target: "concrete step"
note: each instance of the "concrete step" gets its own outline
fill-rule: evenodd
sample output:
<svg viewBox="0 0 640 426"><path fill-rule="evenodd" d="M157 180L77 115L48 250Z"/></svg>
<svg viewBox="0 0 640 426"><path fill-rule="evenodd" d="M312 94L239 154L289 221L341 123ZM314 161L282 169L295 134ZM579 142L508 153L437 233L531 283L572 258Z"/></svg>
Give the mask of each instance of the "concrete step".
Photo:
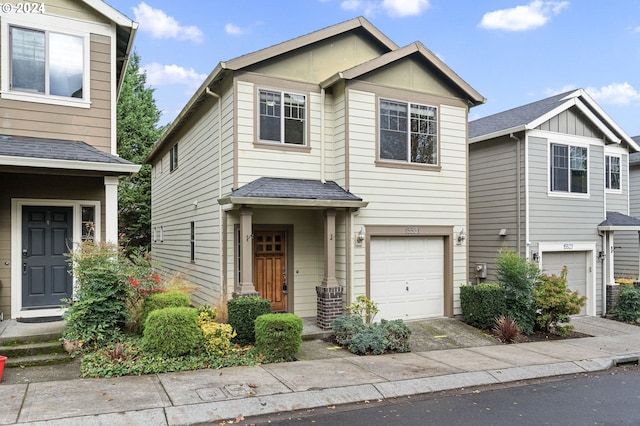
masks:
<svg viewBox="0 0 640 426"><path fill-rule="evenodd" d="M54 354L45 354L16 357L8 357L5 363L5 368L28 367L60 364L64 364L72 361L71 356L65 353L58 353Z"/></svg>
<svg viewBox="0 0 640 426"><path fill-rule="evenodd" d="M45 354L56 354L65 353L65 351L60 340L51 340L46 342L20 343L16 343L8 345L0 345L0 354L9 357L20 357Z"/></svg>

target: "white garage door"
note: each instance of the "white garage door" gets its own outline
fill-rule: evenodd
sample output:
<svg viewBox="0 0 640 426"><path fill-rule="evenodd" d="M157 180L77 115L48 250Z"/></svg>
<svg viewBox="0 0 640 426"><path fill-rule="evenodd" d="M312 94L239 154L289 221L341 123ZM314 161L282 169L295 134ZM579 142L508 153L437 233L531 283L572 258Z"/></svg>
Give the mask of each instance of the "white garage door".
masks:
<svg viewBox="0 0 640 426"><path fill-rule="evenodd" d="M584 251L569 251L565 252L544 252L542 255L542 269L545 274L554 274L559 276L562 270L563 266L567 266L567 283L570 290L576 291L583 296L587 296L587 264L588 252ZM579 314L583 315L586 314L586 308L584 306Z"/></svg>
<svg viewBox="0 0 640 426"><path fill-rule="evenodd" d="M378 304L379 312L375 319L403 319L408 320L444 316L444 240L440 237L372 237L370 243L370 289L371 299Z"/></svg>

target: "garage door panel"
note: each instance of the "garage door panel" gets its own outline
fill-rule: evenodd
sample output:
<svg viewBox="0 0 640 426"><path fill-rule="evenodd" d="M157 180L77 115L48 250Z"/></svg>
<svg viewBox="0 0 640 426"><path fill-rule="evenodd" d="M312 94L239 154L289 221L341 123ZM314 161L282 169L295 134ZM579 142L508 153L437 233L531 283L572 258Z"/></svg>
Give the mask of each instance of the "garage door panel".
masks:
<svg viewBox="0 0 640 426"><path fill-rule="evenodd" d="M371 299L378 304L379 310L378 318L391 319L414 319L443 316L444 312L444 240L439 237L412 237L408 238L398 237L372 237L370 252L370 269Z"/></svg>
<svg viewBox="0 0 640 426"><path fill-rule="evenodd" d="M572 291L576 291L583 296L587 296L587 252L580 251L574 252L544 252L542 259L542 269L545 274L554 274L559 276L562 270L563 266L567 266L567 286ZM586 309L584 306L579 314L583 315L586 314Z"/></svg>

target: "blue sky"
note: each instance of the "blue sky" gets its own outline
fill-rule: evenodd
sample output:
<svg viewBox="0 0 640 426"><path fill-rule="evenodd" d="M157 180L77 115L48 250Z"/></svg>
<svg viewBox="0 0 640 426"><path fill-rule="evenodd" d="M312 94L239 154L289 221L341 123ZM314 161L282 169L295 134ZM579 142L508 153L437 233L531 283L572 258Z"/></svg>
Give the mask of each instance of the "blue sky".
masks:
<svg viewBox="0 0 640 426"><path fill-rule="evenodd" d="M584 88L621 128L631 136L640 135L640 0L603 1L599 0L549 1L537 0L237 0L224 2L216 0L105 0L108 4L139 23L134 48L141 57L141 65L146 72L149 85L154 88L157 105L163 112L161 124L171 121L218 63L285 41L358 16L363 16L401 47L419 40L488 100L486 104L471 109L470 119L479 118L575 88Z"/></svg>

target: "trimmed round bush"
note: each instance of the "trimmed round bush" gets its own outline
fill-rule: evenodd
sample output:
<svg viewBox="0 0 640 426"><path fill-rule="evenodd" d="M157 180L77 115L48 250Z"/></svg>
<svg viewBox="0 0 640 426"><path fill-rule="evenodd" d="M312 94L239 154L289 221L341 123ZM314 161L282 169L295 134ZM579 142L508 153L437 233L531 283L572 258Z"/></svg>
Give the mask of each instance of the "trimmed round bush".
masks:
<svg viewBox="0 0 640 426"><path fill-rule="evenodd" d="M231 340L235 343L243 345L255 344L255 321L257 317L264 314L271 313L271 301L255 296L240 296L227 301L228 322L238 334Z"/></svg>
<svg viewBox="0 0 640 426"><path fill-rule="evenodd" d="M190 300L187 294L177 291L169 291L165 292L154 293L148 296L144 301L141 322L142 326L144 327L147 318L150 313L155 310L172 307L190 307Z"/></svg>
<svg viewBox="0 0 640 426"><path fill-rule="evenodd" d="M264 355L266 361L273 362L286 362L295 360L295 356L299 350L302 342L302 336L303 322L301 318L294 314L290 313L272 313L259 316L255 321L256 348Z"/></svg>
<svg viewBox="0 0 640 426"><path fill-rule="evenodd" d="M192 351L203 341L202 332L198 324L198 312L196 308L182 307L174 307L155 310L149 313L145 325L142 340L142 345L144 349L167 357L175 357L184 355Z"/></svg>

